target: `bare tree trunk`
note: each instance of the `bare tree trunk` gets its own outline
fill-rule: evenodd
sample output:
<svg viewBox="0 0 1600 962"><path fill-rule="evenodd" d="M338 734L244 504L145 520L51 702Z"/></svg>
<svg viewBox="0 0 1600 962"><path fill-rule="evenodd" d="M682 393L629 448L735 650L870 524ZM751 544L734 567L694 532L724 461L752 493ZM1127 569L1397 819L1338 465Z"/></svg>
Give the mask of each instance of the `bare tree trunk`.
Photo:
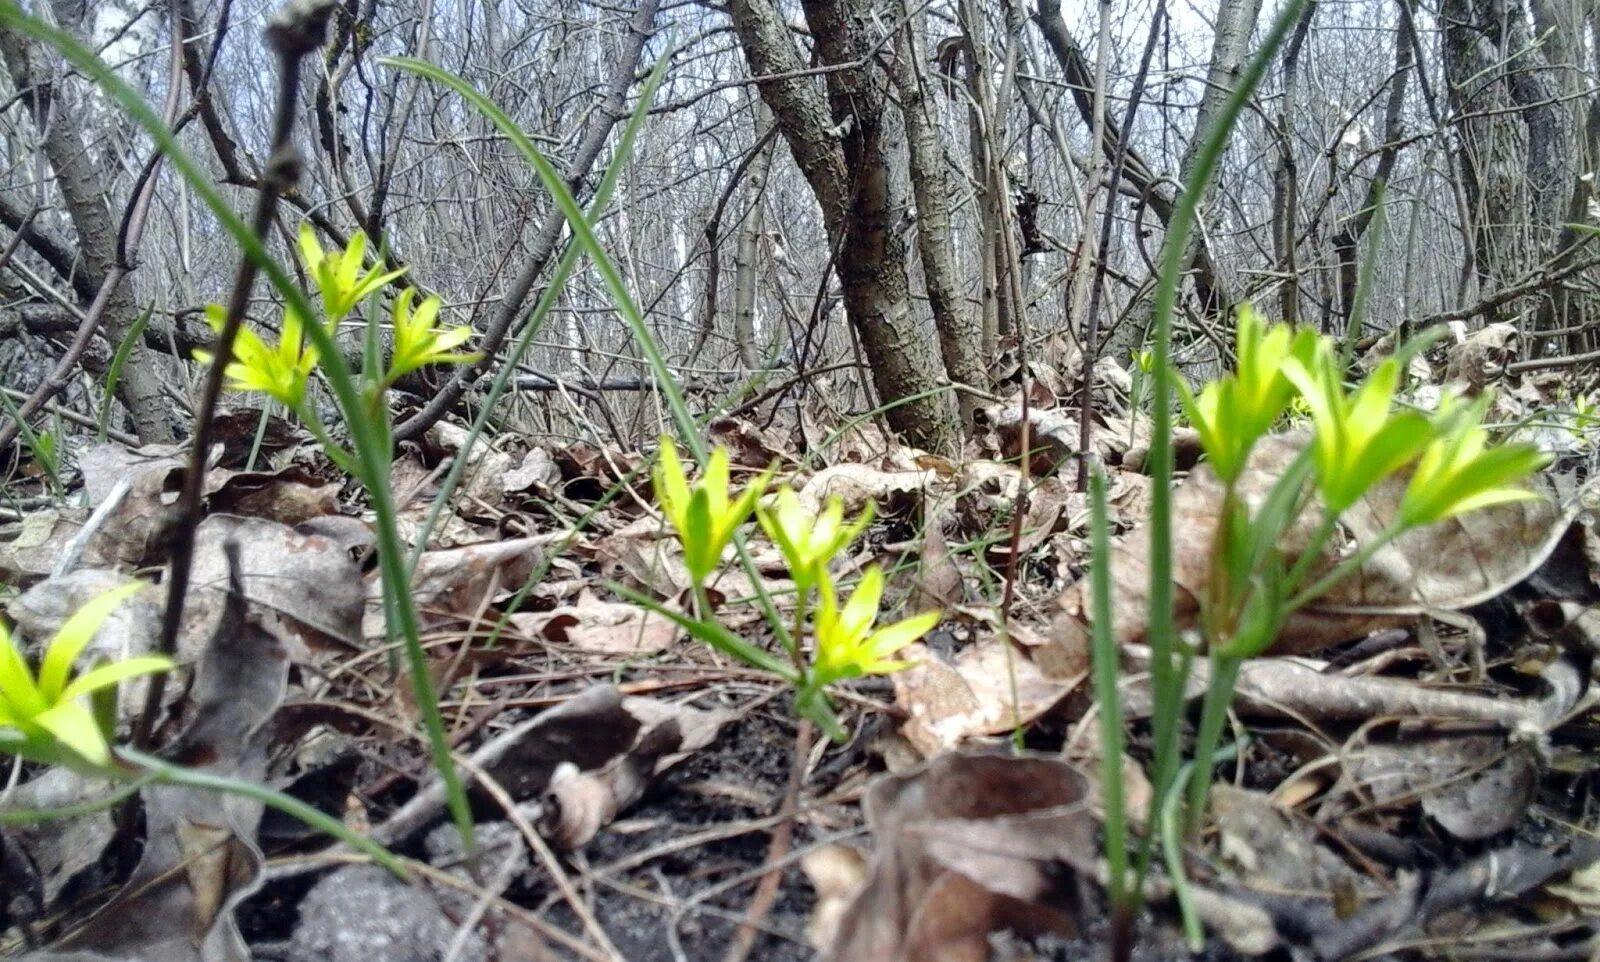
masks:
<svg viewBox="0 0 1600 962"><path fill-rule="evenodd" d="M1194 127L1179 172L1180 181L1190 168L1205 134L1204 121L1215 113L1231 90L1231 79L1237 75L1252 25L1259 14L1260 0L1225 0L1217 13L1218 35L1200 112L1201 122ZM1102 150L1113 155L1124 135L1112 116L1096 117L1092 95L1094 81L1086 58L1062 18L1060 0L1036 0L1036 21L1067 82L1081 118L1092 129L1096 123L1104 124L1105 134ZM1193 272L1194 295L1205 310L1215 313L1224 309L1235 298L1223 289L1202 231L1193 234L1185 261ZM1122 174L1132 189L1164 225L1170 221L1174 207L1174 197L1162 186L1136 150L1128 150Z"/></svg>
<svg viewBox="0 0 1600 962"><path fill-rule="evenodd" d="M904 234L893 228L889 167L897 161L882 149L887 80L868 56L875 43L866 30L873 21L855 0L804 0L803 9L822 64L842 67L826 75L827 96L812 77L798 75L804 68L788 28L771 0L734 0L730 5L735 30L753 74L770 77L759 86L797 163L819 203L829 239L837 248L836 268L842 284L847 314L860 340L880 398L897 403L887 414L888 423L912 444L943 453L954 449L956 432L950 408L938 391L938 362L910 302Z"/></svg>
<svg viewBox="0 0 1600 962"><path fill-rule="evenodd" d="M735 253L733 334L741 364L752 371L760 366L761 360L756 341L755 314L759 244L765 229L763 201L773 150L771 144L757 147L758 153L748 168L745 189L745 213L738 229ZM763 101L757 100L755 106L757 128L756 141L759 145L774 122L770 110Z"/></svg>
<svg viewBox="0 0 1600 962"><path fill-rule="evenodd" d="M1005 228L1000 207L1000 188L993 179L994 161L990 154L991 139L984 128L993 116L990 55L984 6L972 0L961 0L957 7L965 72L964 77L967 99L969 153L979 221L980 295L982 342L985 353L992 355L998 350L999 337L1009 332L1001 274L1000 232Z"/></svg>
<svg viewBox="0 0 1600 962"><path fill-rule="evenodd" d="M1275 172L1273 186L1273 227L1274 259L1283 282L1279 290L1280 315L1284 322L1293 325L1299 322L1300 284L1297 250L1299 231L1299 178L1292 134L1298 87L1299 61L1306 37L1318 6L1316 0L1312 0L1305 7L1283 54L1283 90L1277 123L1280 163Z"/></svg>
<svg viewBox="0 0 1600 962"><path fill-rule="evenodd" d="M1505 288L1553 265L1556 253L1570 240L1563 228L1582 189L1577 180L1580 146L1573 114L1563 101L1544 46L1534 42L1522 6L1505 0L1445 0L1441 6L1443 62L1453 110L1458 116L1459 154L1476 244L1476 271L1487 292ZM1570 327L1567 297L1560 284L1506 306L1529 332Z"/></svg>
<svg viewBox="0 0 1600 962"><path fill-rule="evenodd" d="M1350 216L1332 238L1339 266L1340 309L1347 330L1353 314L1358 285L1358 250L1363 236L1375 217L1400 151L1403 126L1403 109L1409 76L1414 66L1411 47L1403 29L1397 24L1395 35L1394 69L1386 108L1381 144L1375 169L1360 208ZM1359 337L1360 331L1349 331L1350 336Z"/></svg>
<svg viewBox="0 0 1600 962"><path fill-rule="evenodd" d="M30 108L41 139L43 152L55 174L55 184L77 236L81 271L94 288L106 285L102 332L113 348L125 339L138 314L130 286L122 282L126 270L118 267L118 233L115 214L123 206L108 195L114 174L90 155L85 145L96 139L82 126L83 116L58 107L54 81L33 63L25 40L8 31L0 31L0 51L15 89ZM117 386L117 396L131 414L136 434L143 443L171 443L174 435L155 357L141 341L133 344ZM86 353L85 361L95 363Z"/></svg>
<svg viewBox="0 0 1600 962"><path fill-rule="evenodd" d="M918 250L945 368L954 381L982 389L989 387L988 374L980 354L984 331L965 301L957 272L952 235L949 186L940 128L927 102L927 82L917 20L912 17L906 2L899 7L906 22L897 37L896 81L905 122L911 181L916 201ZM964 429L971 430L978 400L970 393L958 391L957 400Z"/></svg>

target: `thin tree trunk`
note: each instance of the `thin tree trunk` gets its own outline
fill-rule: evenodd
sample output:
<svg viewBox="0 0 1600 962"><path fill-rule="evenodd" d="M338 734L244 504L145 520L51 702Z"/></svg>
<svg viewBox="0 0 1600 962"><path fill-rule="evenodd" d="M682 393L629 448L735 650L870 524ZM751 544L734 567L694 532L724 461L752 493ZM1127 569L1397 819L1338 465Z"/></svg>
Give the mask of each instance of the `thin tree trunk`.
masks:
<svg viewBox="0 0 1600 962"><path fill-rule="evenodd" d="M897 161L882 149L886 80L867 56L874 45L865 30L872 21L850 0L804 0L803 9L822 64L843 67L826 75L827 96L806 76L790 31L771 0L733 0L730 6L735 29L752 73L771 78L759 86L795 159L819 203L830 242L838 248L836 267L843 289L846 311L860 341L878 393L885 403L896 402L886 414L887 423L910 443L941 454L955 449L955 417L938 389L939 362L910 302L904 235L892 225L889 166Z"/></svg>
<svg viewBox="0 0 1600 962"><path fill-rule="evenodd" d="M77 236L83 272L98 287L105 284L101 331L111 346L122 344L138 315L131 288L123 282L127 271L118 267L118 228L111 212L121 209L106 193L115 177L91 156L85 146L94 139L82 128L79 117L57 107L53 81L33 63L27 43L10 31L0 31L0 49L14 87L33 111L45 155L55 173L55 184ZM130 413L137 437L144 443L171 443L175 436L168 416L172 409L162 396L161 367L142 341L133 344L117 385L117 396Z"/></svg>
<svg viewBox="0 0 1600 962"><path fill-rule="evenodd" d="M926 289L937 330L941 355L952 380L981 389L988 389L988 374L979 354L984 332L962 294L954 253L949 183L940 127L927 102L927 84L918 23L911 15L908 2L901 1L901 14L906 23L897 36L896 82L905 123L911 179L917 210L917 241ZM958 391L957 400L963 428L971 431L978 402L973 394Z"/></svg>
<svg viewBox="0 0 1600 962"><path fill-rule="evenodd" d="M773 148L769 145L760 146L747 171L745 187L745 215L738 228L735 256L733 334L741 364L748 369L756 370L761 364L755 328L755 313L758 267L759 244L765 228L764 197ZM758 145L774 122L769 108L757 99L756 108Z"/></svg>

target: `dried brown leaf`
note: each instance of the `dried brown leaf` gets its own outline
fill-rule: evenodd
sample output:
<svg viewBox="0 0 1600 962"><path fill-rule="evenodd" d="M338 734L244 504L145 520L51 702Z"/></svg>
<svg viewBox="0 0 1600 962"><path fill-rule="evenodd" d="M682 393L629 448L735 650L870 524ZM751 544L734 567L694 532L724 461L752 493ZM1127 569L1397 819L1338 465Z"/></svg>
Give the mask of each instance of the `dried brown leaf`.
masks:
<svg viewBox="0 0 1600 962"><path fill-rule="evenodd" d="M682 634L682 630L668 618L633 604L603 601L590 590L583 590L573 604L562 606L549 612L513 614L511 620L518 630L530 636L546 638L582 651L612 654L638 654L658 652L670 647ZM667 606L677 608L670 600Z"/></svg>
<svg viewBox="0 0 1600 962"><path fill-rule="evenodd" d="M950 962L985 959L989 935L1000 931L1071 936L1078 932L1076 913L1082 897L1079 878L1060 869L1091 870L1095 856L1095 826L1089 810L1087 778L1054 757L951 754L940 757L910 774L881 777L869 791L865 809L876 840L869 880L851 904L825 957L840 962L871 959L886 962Z"/></svg>

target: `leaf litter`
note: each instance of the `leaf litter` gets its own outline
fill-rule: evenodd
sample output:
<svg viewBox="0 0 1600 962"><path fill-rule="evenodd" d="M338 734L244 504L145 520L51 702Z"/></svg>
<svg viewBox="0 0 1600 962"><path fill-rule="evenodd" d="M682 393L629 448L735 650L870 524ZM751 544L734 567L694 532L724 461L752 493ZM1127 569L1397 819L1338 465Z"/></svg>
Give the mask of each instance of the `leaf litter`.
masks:
<svg viewBox="0 0 1600 962"><path fill-rule="evenodd" d="M939 628L899 655L911 668L847 687L840 704L850 739L797 754L788 692L773 677L729 661L612 589L629 587L684 613L692 580L650 499L647 452L506 442L472 449L466 484L417 558L412 586L451 741L469 777L482 839L470 854L451 825L384 624L366 519L341 480L282 437L270 468L244 471L244 449L220 445L205 484L208 516L198 532L194 600L178 649L195 682L167 695L155 741L167 757L283 789L403 855L413 877L404 881L257 802L147 785L132 803L37 826L0 828L3 944L35 960L714 959L741 941L749 959L1098 959L1107 923L1096 702L1088 687L1087 504L1071 483L1077 413L1045 399L1029 416L1040 448L1025 475L1016 466L1019 414L999 409L959 463L897 446L869 425L854 428L813 460L755 423L722 418L707 429L730 453L736 485L775 464L814 510L840 496L849 516L871 504L877 517L839 575L885 566L892 612L944 611ZM1501 505L1401 539L1292 621L1271 650L1241 666L1233 715L1242 748L1218 773L1204 840L1185 854L1192 900L1211 937L1204 958L1554 957L1600 943L1593 666L1600 646L1600 543L1591 496L1568 476L1550 476L1547 500ZM106 444L79 457L81 498L37 510L0 530L0 570L22 593L7 612L27 637L43 637L93 591L158 566L181 461L172 451L130 451ZM1131 742L1124 763L1128 816L1142 832L1148 762L1144 431L1114 396L1098 399L1097 454L1112 467L1115 616ZM1222 489L1202 464L1177 491L1175 560L1180 616L1193 617ZM466 435L446 426L398 452L394 481L409 533L420 531ZM774 549L753 525L748 550L762 581L725 566L711 596L736 632L767 642L746 601L762 587L788 612L793 588ZM105 796L110 787L63 770L24 770L5 805L58 807ZM1164 870L1154 870L1138 959L1187 958ZM1333 566L1392 518L1404 480L1378 487L1347 517L1323 564ZM148 599L107 624L94 649L121 658L150 636L159 612ZM1288 433L1258 447L1245 496L1261 498L1304 440ZM1486 336L1466 341L1450 369L1465 382L1511 347ZM776 863L769 841L781 829L793 835ZM759 906L757 889L775 872L775 898Z"/></svg>

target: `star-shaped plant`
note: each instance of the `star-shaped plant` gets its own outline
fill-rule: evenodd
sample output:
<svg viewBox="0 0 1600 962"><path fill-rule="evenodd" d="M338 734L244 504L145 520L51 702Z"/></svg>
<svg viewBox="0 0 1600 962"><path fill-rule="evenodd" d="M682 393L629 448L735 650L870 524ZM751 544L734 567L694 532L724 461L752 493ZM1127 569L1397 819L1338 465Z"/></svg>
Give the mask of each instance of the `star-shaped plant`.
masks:
<svg viewBox="0 0 1600 962"><path fill-rule="evenodd" d="M293 410L299 410L305 399L310 374L317 364L318 353L315 347L304 342L304 322L294 310L285 313L277 343L270 345L250 327L241 326L234 343L233 356L226 369L228 390L264 393ZM210 304L205 309L206 321L219 334L225 324L226 310L219 304ZM195 350L194 358L209 365L215 358L211 351Z"/></svg>
<svg viewBox="0 0 1600 962"><path fill-rule="evenodd" d="M450 353L452 349L466 342L473 334L471 327L459 326L440 329L436 326L441 305L438 296L428 296L413 310L412 305L417 292L412 288L406 288L396 299L392 309L393 343L386 381L391 384L404 375L431 364L448 363L469 363L478 360L482 355L462 353Z"/></svg>
<svg viewBox="0 0 1600 962"><path fill-rule="evenodd" d="M1393 402L1402 370L1401 361L1392 357L1381 362L1352 394L1345 391L1341 367L1331 340L1319 339L1311 358L1289 357L1282 368L1309 408L1314 427L1313 454L1318 489L1328 510L1335 515L1347 510L1380 480L1398 471L1418 457L1436 434L1435 424L1417 411L1393 411Z"/></svg>
<svg viewBox="0 0 1600 962"><path fill-rule="evenodd" d="M845 525L843 500L836 495L831 497L819 517L806 509L793 489L786 486L779 489L770 506L763 506L756 512L759 523L783 556L798 590L803 592L816 585L826 574L826 565L860 535L873 518L873 506L870 501L855 521Z"/></svg>
<svg viewBox="0 0 1600 962"><path fill-rule="evenodd" d="M841 680L872 674L889 674L909 666L908 662L892 660L893 655L920 638L938 624L942 612L930 611L915 615L874 630L885 582L883 571L874 564L868 568L847 602L840 607L831 577L825 571L818 584L820 600L814 627L815 645L811 678L813 685L822 686Z"/></svg>
<svg viewBox="0 0 1600 962"><path fill-rule="evenodd" d="M704 474L691 487L675 444L670 438L662 436L660 456L654 476L656 495L666 516L676 531L684 551L684 564L696 585L703 585L720 566L722 554L736 532L750 517L771 475L770 470L753 480L736 499L729 494L730 468L727 449L719 446L711 453Z"/></svg>
<svg viewBox="0 0 1600 962"><path fill-rule="evenodd" d="M700 611L698 619L670 609L621 585L617 591L671 620L718 651L773 674L795 687L795 713L813 721L830 737L841 740L846 736L829 700L827 688L836 682L865 675L891 673L908 666L892 657L939 622L940 611L925 612L874 630L884 589L884 574L876 565L869 568L848 601L841 605L828 565L871 523L871 504L853 521L845 522L843 500L831 497L819 515L807 509L793 489L784 487L756 513L761 525L783 556L796 591L792 626L770 609L766 615L791 659L785 663L715 620L704 583L717 570L725 547L749 518L772 475L771 469L749 484L736 499L729 492L729 456L725 447L713 449L702 477L691 486L673 440L663 436L655 478L655 494L680 540ZM808 608L814 592L821 601L812 619ZM814 642L808 653L801 642L808 630Z"/></svg>
<svg viewBox="0 0 1600 962"><path fill-rule="evenodd" d="M302 222L299 234L299 251L302 262L321 294L327 319L330 324L337 323L368 297L405 273L405 268L386 272L378 268L363 272L364 257L367 245L365 232L357 231L343 251L330 254L323 250L310 223Z"/></svg>
<svg viewBox="0 0 1600 962"><path fill-rule="evenodd" d="M172 661L161 656L140 656L100 665L73 677L72 667L110 613L145 584L140 581L103 593L86 603L63 624L48 646L36 677L4 624L0 622L0 750L37 762L66 765L83 770L104 770L111 762L110 744L114 725L114 711L93 711L82 702L87 698L94 701L125 678L172 669Z"/></svg>
<svg viewBox="0 0 1600 962"><path fill-rule="evenodd" d="M1206 385L1197 398L1183 395L1211 465L1224 484L1207 578L1200 597L1200 625L1210 662L1210 678L1194 743L1196 770L1208 774L1190 783L1190 829L1198 828L1214 750L1221 737L1236 675L1243 660L1270 649L1291 614L1318 599L1360 569L1378 551L1405 532L1484 507L1536 496L1516 485L1546 460L1532 445L1514 443L1491 447L1481 422L1488 399L1463 409L1446 406L1433 416L1395 406L1405 361L1426 342L1416 340L1380 363L1354 390L1346 390L1343 365L1333 340L1279 326L1264 333L1253 311L1240 309L1238 372ZM1251 448L1289 408L1301 404L1310 416L1312 432L1309 448L1282 470L1266 495L1254 503L1239 495L1238 482ZM1410 468L1413 473L1390 526L1328 564L1328 547L1343 515L1379 483ZM1319 514L1314 531L1291 558L1281 548L1286 535L1315 504Z"/></svg>
<svg viewBox="0 0 1600 962"><path fill-rule="evenodd" d="M1421 527L1492 505L1534 499L1538 496L1516 484L1546 464L1549 457L1530 444L1510 443L1489 447L1487 431L1480 425L1491 398L1486 395L1460 414L1445 413L1441 436L1430 442L1419 460L1401 503L1398 522L1405 527Z"/></svg>
<svg viewBox="0 0 1600 962"><path fill-rule="evenodd" d="M1296 330L1284 323L1267 328L1254 310L1245 304L1238 310L1236 339L1237 371L1206 384L1197 398L1180 380L1179 389L1185 413L1198 433L1212 469L1223 482L1232 483L1242 470L1255 443L1279 420L1295 394L1295 386L1285 375L1285 365L1292 358L1310 359L1317 346L1316 334L1308 329Z"/></svg>

